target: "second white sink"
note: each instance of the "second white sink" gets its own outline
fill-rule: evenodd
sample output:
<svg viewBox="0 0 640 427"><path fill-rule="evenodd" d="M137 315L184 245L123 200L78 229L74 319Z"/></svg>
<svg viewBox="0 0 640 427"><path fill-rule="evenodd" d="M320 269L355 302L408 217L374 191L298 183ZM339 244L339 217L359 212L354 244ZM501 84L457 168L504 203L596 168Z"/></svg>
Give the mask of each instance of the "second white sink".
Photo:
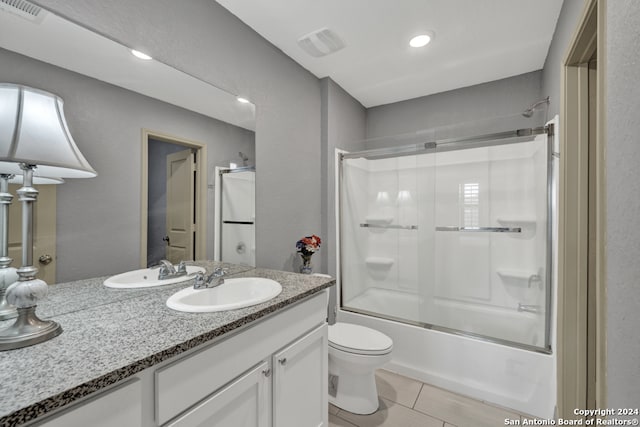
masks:
<svg viewBox="0 0 640 427"><path fill-rule="evenodd" d="M159 268L151 268L141 269L123 273L110 277L103 282L106 287L125 289L136 288L142 288L167 285L173 284L193 279L193 274L197 272L205 272L205 269L197 266L187 266L187 275L160 280L158 278L159 272Z"/></svg>
<svg viewBox="0 0 640 427"><path fill-rule="evenodd" d="M231 310L242 308L268 301L281 293L283 287L277 282L270 279L253 277L235 278L225 279L224 283L216 287L203 289L186 288L174 294L167 300L166 305L174 310L186 312L213 312Z"/></svg>

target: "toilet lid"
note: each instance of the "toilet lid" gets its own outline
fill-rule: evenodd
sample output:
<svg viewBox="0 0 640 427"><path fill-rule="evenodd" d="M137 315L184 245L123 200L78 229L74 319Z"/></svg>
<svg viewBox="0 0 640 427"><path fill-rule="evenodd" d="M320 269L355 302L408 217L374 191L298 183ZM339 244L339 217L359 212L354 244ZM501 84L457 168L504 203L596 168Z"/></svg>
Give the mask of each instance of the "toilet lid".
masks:
<svg viewBox="0 0 640 427"><path fill-rule="evenodd" d="M334 348L351 353L369 355L375 355L386 354L390 352L393 344L392 339L380 332L367 327L353 324L338 322L333 325L330 325L328 329L329 345Z"/></svg>

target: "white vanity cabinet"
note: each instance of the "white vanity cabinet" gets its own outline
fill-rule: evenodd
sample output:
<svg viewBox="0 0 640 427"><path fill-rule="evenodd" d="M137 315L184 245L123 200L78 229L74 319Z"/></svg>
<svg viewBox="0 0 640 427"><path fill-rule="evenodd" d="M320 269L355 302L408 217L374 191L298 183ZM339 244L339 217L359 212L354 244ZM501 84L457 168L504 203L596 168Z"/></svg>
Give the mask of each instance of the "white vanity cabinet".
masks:
<svg viewBox="0 0 640 427"><path fill-rule="evenodd" d="M126 379L119 385L95 394L32 423L48 427L110 427L115 426L138 427L328 427L327 383L328 379L328 327L326 322L328 294L325 290L230 332L213 342L204 344Z"/></svg>
<svg viewBox="0 0 640 427"><path fill-rule="evenodd" d="M206 426L225 427L320 427L328 425L327 391L327 325L322 325L297 340L271 357L269 361L264 361L190 409L166 425L168 427L202 427Z"/></svg>
<svg viewBox="0 0 640 427"><path fill-rule="evenodd" d="M232 386L255 367L265 362L268 366L265 377L269 380L269 403L273 392L273 416L276 421L268 426L279 427L293 426L298 427L327 425L326 416L320 422L306 423L309 417L316 419L327 412L327 383L328 379L327 354L327 292L323 291L310 298L281 311L244 329L217 343L210 345L155 370L155 419L157 426L173 425L189 410L196 410L196 406L209 399L221 399L225 392L234 394L236 390ZM225 426L216 422L215 426Z"/></svg>

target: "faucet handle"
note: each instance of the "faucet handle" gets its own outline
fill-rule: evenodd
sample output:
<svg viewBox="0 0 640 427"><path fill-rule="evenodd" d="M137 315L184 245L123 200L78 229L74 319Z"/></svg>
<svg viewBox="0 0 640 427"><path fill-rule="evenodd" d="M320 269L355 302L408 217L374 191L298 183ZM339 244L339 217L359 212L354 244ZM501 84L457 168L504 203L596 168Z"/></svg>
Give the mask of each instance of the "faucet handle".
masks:
<svg viewBox="0 0 640 427"><path fill-rule="evenodd" d="M177 272L179 274L187 274L186 262L183 260L181 261L180 261L178 265Z"/></svg>
<svg viewBox="0 0 640 427"><path fill-rule="evenodd" d="M199 289L205 287L206 287L206 281L204 273L200 271L199 271L195 273L195 278L193 287L195 288L193 289Z"/></svg>
<svg viewBox="0 0 640 427"><path fill-rule="evenodd" d="M175 274L175 268L172 263L171 263L167 260L161 260L160 263L160 267L158 275L158 279L161 280L168 278L173 275Z"/></svg>
<svg viewBox="0 0 640 427"><path fill-rule="evenodd" d="M225 275L228 271L225 269L221 267L216 267L213 272L212 275L215 277L220 277Z"/></svg>

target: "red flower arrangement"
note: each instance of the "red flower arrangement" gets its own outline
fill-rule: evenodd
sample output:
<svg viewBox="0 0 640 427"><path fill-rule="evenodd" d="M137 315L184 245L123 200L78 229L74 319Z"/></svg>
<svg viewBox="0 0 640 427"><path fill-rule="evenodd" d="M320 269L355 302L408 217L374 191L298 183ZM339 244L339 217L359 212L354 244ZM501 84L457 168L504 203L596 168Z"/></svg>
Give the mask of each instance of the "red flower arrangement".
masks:
<svg viewBox="0 0 640 427"><path fill-rule="evenodd" d="M310 235L312 236L307 236L299 240L296 244L296 248L298 253L300 253L303 260L303 264L301 268L301 272L309 275L312 271L311 264L311 258L314 253L320 249L321 241L321 237L314 235Z"/></svg>
<svg viewBox="0 0 640 427"><path fill-rule="evenodd" d="M301 239L296 243L297 250L303 257L308 256L312 256L320 248L321 242L321 237L314 235L308 236Z"/></svg>

